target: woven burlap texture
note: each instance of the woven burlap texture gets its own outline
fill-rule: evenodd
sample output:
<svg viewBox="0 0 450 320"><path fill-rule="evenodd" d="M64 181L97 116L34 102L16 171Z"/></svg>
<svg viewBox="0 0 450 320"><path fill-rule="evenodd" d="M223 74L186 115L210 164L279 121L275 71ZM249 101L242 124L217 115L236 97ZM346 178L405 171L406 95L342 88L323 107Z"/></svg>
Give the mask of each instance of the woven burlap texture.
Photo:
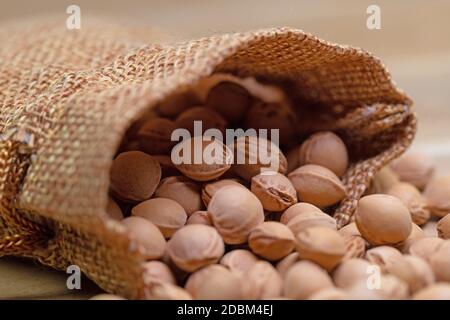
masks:
<svg viewBox="0 0 450 320"><path fill-rule="evenodd" d="M268 81L286 84L294 100L301 101L298 114L317 124L313 129L329 129L338 131L346 140L355 161L343 178L349 195L336 210L335 216L341 226L348 222L357 202L367 187L372 176L386 163L399 155L410 145L415 133L415 116L411 109L411 100L391 82L390 75L380 61L363 50L332 44L296 29L281 28L215 36L181 43L160 45L152 43L152 34L103 24L84 25L80 30L67 30L62 21L2 26L0 33L0 101L1 109L0 128L2 135L0 162L1 220L3 237L0 243L0 255L20 255L33 257L48 265L62 270L73 263L105 290L132 298L145 298L148 294L142 275L140 247L131 240L120 224L109 220L105 215L111 161L129 125L167 96L193 85L200 79L215 72L230 73L243 77L252 76ZM20 150L21 145L27 145L27 150Z"/></svg>

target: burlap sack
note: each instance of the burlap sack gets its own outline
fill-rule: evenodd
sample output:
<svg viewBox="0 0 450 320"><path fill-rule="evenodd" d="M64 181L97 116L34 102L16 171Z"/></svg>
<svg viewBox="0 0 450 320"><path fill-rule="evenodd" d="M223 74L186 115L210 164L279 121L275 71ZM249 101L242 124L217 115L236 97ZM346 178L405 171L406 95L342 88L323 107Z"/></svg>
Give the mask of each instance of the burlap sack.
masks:
<svg viewBox="0 0 450 320"><path fill-rule="evenodd" d="M107 291L131 298L144 298L148 295L141 268L142 259L137 246L129 237L120 224L107 218L105 212L108 190L110 165L124 133L131 123L167 96L194 84L200 79L216 72L231 73L240 76L254 76L264 80L283 84L296 103L301 121L310 124L310 130L327 129L338 131L347 141L353 163L343 179L350 194L335 211L340 227L348 222L358 200L367 187L371 178L383 165L403 152L414 138L416 117L411 110L411 100L395 86L385 68L377 58L362 50L329 43L301 31L283 28L215 36L173 45L152 44L151 33L101 25L83 25L82 29L73 31L65 29L63 20L50 23L37 23L22 25L2 25L0 31L0 103L1 107L0 184L0 255L16 255L36 258L44 264L61 270L72 264L78 265L86 275Z"/></svg>

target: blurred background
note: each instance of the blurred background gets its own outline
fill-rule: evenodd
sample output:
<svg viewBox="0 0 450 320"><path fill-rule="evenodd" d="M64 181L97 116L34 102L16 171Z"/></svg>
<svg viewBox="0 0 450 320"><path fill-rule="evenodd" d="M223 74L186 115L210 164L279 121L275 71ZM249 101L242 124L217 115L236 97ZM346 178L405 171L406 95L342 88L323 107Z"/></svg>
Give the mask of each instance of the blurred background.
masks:
<svg viewBox="0 0 450 320"><path fill-rule="evenodd" d="M21 0L1 0L0 5L0 23L24 19L42 19L48 14L60 16L63 26L68 16L65 9L70 5L78 5L81 9L81 24L94 16L101 16L119 24L143 25L160 30L162 42L170 42L228 32L233 32L278 26L295 27L314 34L325 40L364 48L382 59L390 71L396 83L414 100L419 119L419 130L413 148L426 152L436 160L440 173L450 173L450 1L446 0L308 0L182 0L126 0L93 1L89 0L41 0L37 1ZM10 297L72 298L65 287L65 275L42 270L42 276L34 268L32 274L23 273L30 266L2 260L0 267L0 295L8 293ZM381 30L369 30L365 24L369 15L366 11L369 5L378 5L381 10Z"/></svg>

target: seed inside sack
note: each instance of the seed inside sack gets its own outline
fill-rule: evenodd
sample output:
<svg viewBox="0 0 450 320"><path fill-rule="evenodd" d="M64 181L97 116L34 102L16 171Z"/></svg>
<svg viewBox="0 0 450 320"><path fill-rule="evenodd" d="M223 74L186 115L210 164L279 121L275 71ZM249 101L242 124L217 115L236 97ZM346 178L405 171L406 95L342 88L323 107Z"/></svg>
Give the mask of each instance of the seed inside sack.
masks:
<svg viewBox="0 0 450 320"><path fill-rule="evenodd" d="M217 178L224 174L231 166L232 156L232 151L220 141L216 139L207 139L200 136L196 136L185 141L175 146L172 152L172 156L176 158L175 166L181 173L190 178L197 181L209 181Z"/></svg>
<svg viewBox="0 0 450 320"><path fill-rule="evenodd" d="M298 135L298 128L303 126L295 111L296 105L285 95L272 100L240 79L230 75L223 78L217 74L215 80L201 90L193 88L160 102L154 111L135 123L112 163L109 199L103 217L128 234L133 247L142 259L143 278L146 284L146 293L150 299L381 299L444 298L448 296L450 244L450 212L446 200L450 198L448 178L435 176L432 161L416 164L414 159L427 159L421 156L405 156L375 173L363 196L356 200L351 175L355 157L344 132L327 131L322 128ZM351 222L340 229L333 214L350 203L356 207ZM233 136L227 141L226 129L255 129L255 135ZM372 290L366 285L373 272L378 272L380 289ZM180 129L188 135L172 142L173 132ZM263 135L265 130L281 130L278 142L273 134ZM223 136L200 135L208 129L215 129ZM194 136L197 120L203 125L199 135Z"/></svg>

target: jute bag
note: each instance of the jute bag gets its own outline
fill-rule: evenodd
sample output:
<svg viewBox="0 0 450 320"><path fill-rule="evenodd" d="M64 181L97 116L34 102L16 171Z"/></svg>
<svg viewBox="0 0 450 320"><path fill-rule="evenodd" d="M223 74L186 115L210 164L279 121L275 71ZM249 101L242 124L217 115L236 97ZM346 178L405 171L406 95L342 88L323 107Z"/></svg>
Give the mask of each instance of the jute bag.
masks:
<svg viewBox="0 0 450 320"><path fill-rule="evenodd" d="M362 50L329 43L299 30L282 28L216 36L172 45L152 44L151 33L102 25L86 25L80 30L66 30L60 22L2 25L0 33L0 103L1 107L0 178L0 256L11 255L31 257L46 265L62 270L73 264L79 266L84 273L106 291L132 298L145 298L149 296L148 286L144 280L141 264L143 260L137 247L120 224L108 218L105 213L109 183L109 169L114 155L127 128L148 110L170 95L179 92L212 73L229 73L242 77L252 76L283 85L297 106L300 120L309 123L311 131L324 129L338 131L349 147L352 164L343 179L349 194L334 211L340 227L349 222L357 201L365 191L373 175L388 162L399 155L410 145L415 133L416 118L411 109L411 100L395 86L385 68L377 58Z"/></svg>

